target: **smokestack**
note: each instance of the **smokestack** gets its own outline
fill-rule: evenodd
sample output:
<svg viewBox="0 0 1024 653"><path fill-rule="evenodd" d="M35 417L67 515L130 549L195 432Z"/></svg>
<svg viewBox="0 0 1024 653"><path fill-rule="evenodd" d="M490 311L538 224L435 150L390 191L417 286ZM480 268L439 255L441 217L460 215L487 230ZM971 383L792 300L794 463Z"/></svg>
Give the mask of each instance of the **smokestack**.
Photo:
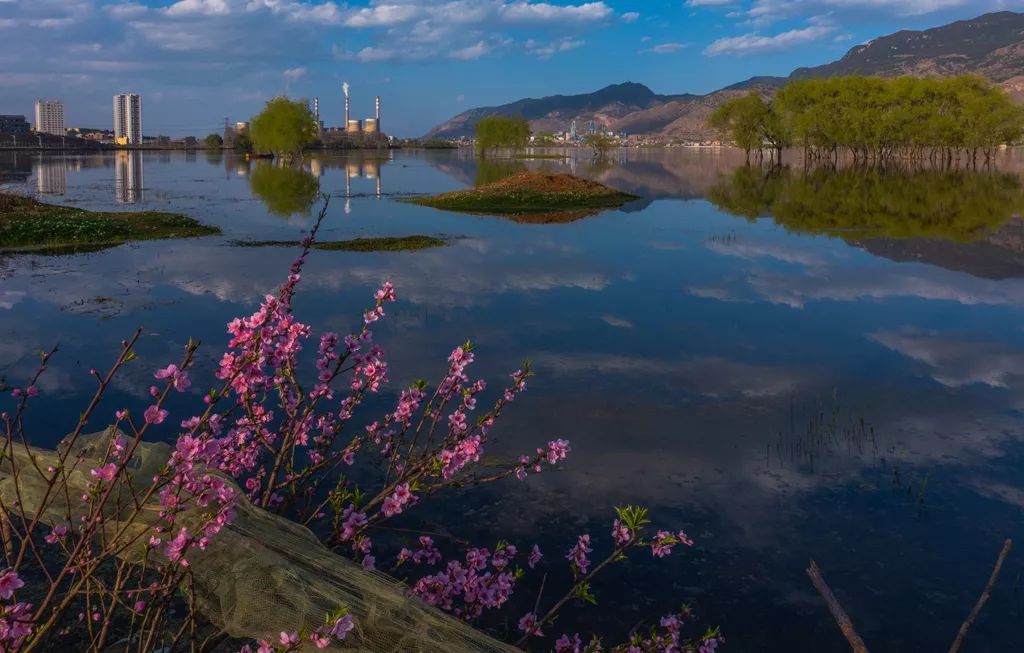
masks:
<svg viewBox="0 0 1024 653"><path fill-rule="evenodd" d="M344 122L343 124L346 129L349 122L350 116L349 84L345 81L342 85L342 89L344 94L345 99L344 114Z"/></svg>
<svg viewBox="0 0 1024 653"><path fill-rule="evenodd" d="M378 127L381 117L381 100L380 96L376 96L376 119L378 123Z"/></svg>
<svg viewBox="0 0 1024 653"><path fill-rule="evenodd" d="M313 108L317 129L319 129L320 122L320 118L319 101L318 97L314 97L314 106Z"/></svg>

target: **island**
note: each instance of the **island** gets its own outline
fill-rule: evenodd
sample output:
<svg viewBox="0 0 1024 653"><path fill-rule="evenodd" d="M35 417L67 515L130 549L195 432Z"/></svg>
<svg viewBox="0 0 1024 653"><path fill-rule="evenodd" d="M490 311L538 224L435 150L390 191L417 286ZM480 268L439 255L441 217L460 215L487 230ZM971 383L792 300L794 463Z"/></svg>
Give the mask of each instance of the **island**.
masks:
<svg viewBox="0 0 1024 653"><path fill-rule="evenodd" d="M97 212L71 207L43 203L31 198L14 194L0 193L0 252L47 253L69 253L96 251L134 241L197 237L221 234L218 228L202 224L192 218L176 213L149 211L127 212Z"/></svg>

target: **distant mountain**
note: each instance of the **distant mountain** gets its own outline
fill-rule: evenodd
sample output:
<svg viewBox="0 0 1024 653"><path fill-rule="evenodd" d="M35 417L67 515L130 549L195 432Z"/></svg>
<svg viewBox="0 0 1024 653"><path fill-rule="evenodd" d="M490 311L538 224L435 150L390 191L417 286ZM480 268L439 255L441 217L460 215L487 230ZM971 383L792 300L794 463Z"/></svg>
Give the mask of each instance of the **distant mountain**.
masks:
<svg viewBox="0 0 1024 653"><path fill-rule="evenodd" d="M1024 14L1005 11L990 14L923 31L901 31L852 48L846 55L837 61L821 66L797 69L791 74L792 78L823 77L858 74L880 76L915 75L919 76L952 75L967 73L981 74L999 83L1024 74Z"/></svg>
<svg viewBox="0 0 1024 653"><path fill-rule="evenodd" d="M629 82L609 86L592 93L575 95L557 95L534 99L524 99L500 106L476 108L462 113L434 128L427 134L425 138L456 138L472 135L475 125L481 118L489 116L520 116L529 120L534 131L564 131L571 120L576 118L582 131L584 120L595 120L604 127L624 116L670 102L675 97L658 95L642 84Z"/></svg>
<svg viewBox="0 0 1024 653"><path fill-rule="evenodd" d="M567 96L558 95L535 99L525 99L499 106L471 109L432 129L425 138L455 138L472 136L476 122L490 115L521 116L529 121L534 132L545 131L558 132L566 130L574 118L580 129L590 119L605 129L675 140L707 140L715 136L706 126L706 117L725 100L753 90L768 96L790 79L857 74L878 76L980 74L1000 84L1017 99L1024 102L1024 13L1003 11L923 31L901 31L855 47L839 60L821 66L796 69L789 77L754 77L705 95L658 95L642 84L626 83L609 86L593 93Z"/></svg>

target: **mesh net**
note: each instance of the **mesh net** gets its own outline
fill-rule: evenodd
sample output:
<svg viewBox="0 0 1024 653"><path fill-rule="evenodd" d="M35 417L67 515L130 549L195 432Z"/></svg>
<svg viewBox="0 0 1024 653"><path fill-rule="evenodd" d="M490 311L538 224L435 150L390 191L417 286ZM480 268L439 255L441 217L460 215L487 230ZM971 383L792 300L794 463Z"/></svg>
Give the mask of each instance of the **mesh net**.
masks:
<svg viewBox="0 0 1024 653"><path fill-rule="evenodd" d="M487 636L467 624L409 596L401 584L382 574L368 571L326 549L309 529L252 505L239 490L235 521L215 536L204 550L189 551L188 556L193 575L194 597L199 612L232 637L276 640L279 633L322 624L325 615L344 605L354 617L357 629L332 650L361 651L368 653L517 653L518 649ZM36 514L47 487L42 473L58 460L56 450L14 448L14 466L19 470L15 479L10 459L0 462L0 495L8 506L19 500L29 515ZM90 462L101 459L115 431L109 430L78 438L67 460L82 459L76 470L68 475L71 516L82 514L82 504L74 505L89 479ZM129 465L136 495L164 465L172 452L165 443L142 443ZM159 507L155 495L132 526L140 536L156 523ZM64 523L69 505L62 496L48 504L40 520L45 523ZM120 487L119 500L111 502L110 513L130 510L129 487ZM124 556L138 560L141 546L125 551ZM184 515L182 525L190 523L189 514Z"/></svg>

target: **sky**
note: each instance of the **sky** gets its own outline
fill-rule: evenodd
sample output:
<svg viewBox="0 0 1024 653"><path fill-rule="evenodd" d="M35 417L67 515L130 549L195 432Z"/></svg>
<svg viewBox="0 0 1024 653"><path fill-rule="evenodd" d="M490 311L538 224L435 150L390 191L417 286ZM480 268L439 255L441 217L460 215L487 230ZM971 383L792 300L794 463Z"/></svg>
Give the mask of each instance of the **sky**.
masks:
<svg viewBox="0 0 1024 653"><path fill-rule="evenodd" d="M997 10L1022 8L1021 0L340 0L0 0L0 114L24 114L31 122L36 98L63 100L67 126L112 127L111 98L115 93L134 92L143 95L143 124L147 135L202 135L223 129L224 120L247 120L273 95L320 99L321 117L328 126L343 122L342 82L351 84L353 117L372 117L375 95L382 98L382 129L397 136L417 136L463 110L531 97L589 92L614 83L639 81L658 93L704 93L758 75L786 75L795 67L831 62L859 43L902 29L923 29Z"/></svg>

